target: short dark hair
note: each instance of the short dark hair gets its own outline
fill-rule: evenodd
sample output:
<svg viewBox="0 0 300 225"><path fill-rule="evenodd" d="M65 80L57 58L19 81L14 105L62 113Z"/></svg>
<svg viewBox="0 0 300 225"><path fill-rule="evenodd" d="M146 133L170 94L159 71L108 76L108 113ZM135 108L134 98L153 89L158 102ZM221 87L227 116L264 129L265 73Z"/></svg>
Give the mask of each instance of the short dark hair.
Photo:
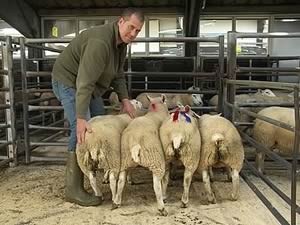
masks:
<svg viewBox="0 0 300 225"><path fill-rule="evenodd" d="M133 8L132 7L128 8L124 9L124 10L121 15L121 17L125 18L129 18L130 16L134 14L140 21L140 22L144 22L144 16L143 12L139 9L137 8Z"/></svg>

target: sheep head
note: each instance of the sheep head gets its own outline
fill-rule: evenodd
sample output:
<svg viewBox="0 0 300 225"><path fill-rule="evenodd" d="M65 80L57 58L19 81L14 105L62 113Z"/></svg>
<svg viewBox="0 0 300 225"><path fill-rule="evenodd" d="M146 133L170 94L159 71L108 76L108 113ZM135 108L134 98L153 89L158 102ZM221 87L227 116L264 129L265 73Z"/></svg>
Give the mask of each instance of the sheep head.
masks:
<svg viewBox="0 0 300 225"><path fill-rule="evenodd" d="M192 96L193 104L197 106L202 106L203 104L203 99L202 101L203 95L204 94L191 94ZM198 87L192 86L187 89L190 90L200 91L200 88Z"/></svg>
<svg viewBox="0 0 300 225"><path fill-rule="evenodd" d="M148 98L150 102L148 110L153 112L162 111L166 111L167 113L168 109L166 102L166 96L163 94L161 94L161 97L157 97L153 98L147 95L147 99Z"/></svg>

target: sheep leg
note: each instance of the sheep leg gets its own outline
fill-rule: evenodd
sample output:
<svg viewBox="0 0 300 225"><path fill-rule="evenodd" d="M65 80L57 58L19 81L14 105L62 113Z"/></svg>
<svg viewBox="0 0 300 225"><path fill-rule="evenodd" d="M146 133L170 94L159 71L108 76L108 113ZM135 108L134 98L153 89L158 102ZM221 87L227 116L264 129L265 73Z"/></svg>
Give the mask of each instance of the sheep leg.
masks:
<svg viewBox="0 0 300 225"><path fill-rule="evenodd" d="M234 202L235 201L238 199L239 187L239 171L238 171L235 169L233 169L232 172L232 180L233 190L231 196L231 198Z"/></svg>
<svg viewBox="0 0 300 225"><path fill-rule="evenodd" d="M202 172L202 177L204 184L204 186L207 196L209 202L214 204L216 203L216 199L214 193L212 191L211 187L210 180L207 169L204 169Z"/></svg>
<svg viewBox="0 0 300 225"><path fill-rule="evenodd" d="M172 162L171 161L169 168L170 172L170 176L171 180L176 180L177 178L177 172L176 174L177 170L177 164Z"/></svg>
<svg viewBox="0 0 300 225"><path fill-rule="evenodd" d="M109 171L110 172L108 169L106 172L105 170L105 174L104 172L102 183L104 184L108 184L109 182L109 173L110 175Z"/></svg>
<svg viewBox="0 0 300 225"><path fill-rule="evenodd" d="M214 175L212 166L209 167L209 174L211 183L212 182L214 181Z"/></svg>
<svg viewBox="0 0 300 225"><path fill-rule="evenodd" d="M97 185L96 179L96 175L95 172L90 171L89 174L89 180L92 188L95 194L95 196L98 196L102 198L103 201L103 195L100 189Z"/></svg>
<svg viewBox="0 0 300 225"><path fill-rule="evenodd" d="M127 178L126 176L127 182L128 184L133 185L135 184L133 178L132 177L132 173L131 175L130 171L127 172Z"/></svg>
<svg viewBox="0 0 300 225"><path fill-rule="evenodd" d="M111 172L109 175L109 179L110 187L112 194L112 201L114 202L116 196L117 188L117 180L114 172Z"/></svg>
<svg viewBox="0 0 300 225"><path fill-rule="evenodd" d="M122 198L122 192L123 192L126 181L126 171L121 171L123 172L120 172L118 180L117 188L117 192L114 199L113 198L112 209L114 209L119 208L121 204Z"/></svg>
<svg viewBox="0 0 300 225"><path fill-rule="evenodd" d="M153 184L154 190L156 197L158 205L158 208L160 215L165 216L167 216L168 213L164 207L163 197L162 190L162 179L161 179L157 176L153 174Z"/></svg>
<svg viewBox="0 0 300 225"><path fill-rule="evenodd" d="M265 153L261 152L257 152L255 161L257 170L261 173L264 173L264 167Z"/></svg>
<svg viewBox="0 0 300 225"><path fill-rule="evenodd" d="M162 180L162 186L163 200L165 204L167 197L167 187L169 182L170 170L168 165L166 168L166 170Z"/></svg>
<svg viewBox="0 0 300 225"><path fill-rule="evenodd" d="M193 173L195 173L189 170L185 169L184 176L184 185L183 183L184 189L183 194L181 200L181 208L186 208L188 206L189 196L189 191L192 179Z"/></svg>
<svg viewBox="0 0 300 225"><path fill-rule="evenodd" d="M226 170L227 176L228 181L231 182L232 180L232 176L233 176L231 168L226 166Z"/></svg>

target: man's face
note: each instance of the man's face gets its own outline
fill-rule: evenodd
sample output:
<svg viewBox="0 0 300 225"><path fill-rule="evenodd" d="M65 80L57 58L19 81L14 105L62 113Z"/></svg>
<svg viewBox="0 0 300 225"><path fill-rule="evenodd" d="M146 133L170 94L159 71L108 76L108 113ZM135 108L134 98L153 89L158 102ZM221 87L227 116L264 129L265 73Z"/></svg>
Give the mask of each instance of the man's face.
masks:
<svg viewBox="0 0 300 225"><path fill-rule="evenodd" d="M135 15L136 14L133 14L129 17L125 18L121 17L118 23L119 28L119 32L121 40L125 43L129 43L133 41L137 36L139 32L140 32L142 28L144 23L139 20Z"/></svg>

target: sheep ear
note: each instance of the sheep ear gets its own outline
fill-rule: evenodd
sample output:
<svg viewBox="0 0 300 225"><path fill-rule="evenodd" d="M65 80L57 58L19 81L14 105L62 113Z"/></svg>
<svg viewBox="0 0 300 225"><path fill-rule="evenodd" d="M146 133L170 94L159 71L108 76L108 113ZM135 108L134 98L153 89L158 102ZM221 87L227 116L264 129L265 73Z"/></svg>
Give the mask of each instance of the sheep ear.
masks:
<svg viewBox="0 0 300 225"><path fill-rule="evenodd" d="M198 118L199 120L200 116L198 114L193 111L192 112L194 117Z"/></svg>
<svg viewBox="0 0 300 225"><path fill-rule="evenodd" d="M149 100L151 103L153 98L148 95L146 95L148 100Z"/></svg>
<svg viewBox="0 0 300 225"><path fill-rule="evenodd" d="M178 101L177 103L177 107L181 109L184 108L183 104L182 103Z"/></svg>
<svg viewBox="0 0 300 225"><path fill-rule="evenodd" d="M192 108L188 105L187 104L184 108L186 113L189 113L191 109Z"/></svg>
<svg viewBox="0 0 300 225"><path fill-rule="evenodd" d="M166 101L166 95L165 94L161 94L162 103L165 103Z"/></svg>

